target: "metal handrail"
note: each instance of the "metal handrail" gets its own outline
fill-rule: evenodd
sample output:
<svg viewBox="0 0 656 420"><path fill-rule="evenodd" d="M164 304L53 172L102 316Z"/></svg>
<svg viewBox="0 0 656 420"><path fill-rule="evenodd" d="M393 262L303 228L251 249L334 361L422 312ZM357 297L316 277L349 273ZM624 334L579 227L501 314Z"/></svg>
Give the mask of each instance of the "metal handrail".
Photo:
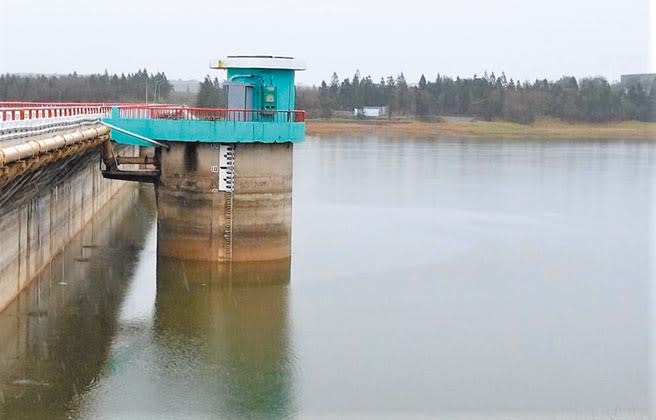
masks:
<svg viewBox="0 0 656 420"><path fill-rule="evenodd" d="M158 119L215 121L220 120L250 122L305 122L305 111L299 110L266 110L244 109L213 108L178 106L163 104L117 104L95 103L36 103L0 102L0 122L53 119L79 116L110 117L113 107L118 109L120 118L135 119Z"/></svg>
<svg viewBox="0 0 656 420"><path fill-rule="evenodd" d="M154 107L139 105L118 106L120 118L133 119L159 119L182 120L229 121L254 122L305 122L305 111L301 110L270 110L248 109L220 108L191 107L185 106L166 106Z"/></svg>
<svg viewBox="0 0 656 420"><path fill-rule="evenodd" d="M73 106L54 106L50 107L41 106L19 107L0 107L0 121L17 121L41 119L48 119L66 117L92 115L103 115L111 112L112 107L104 105L77 105Z"/></svg>
<svg viewBox="0 0 656 420"><path fill-rule="evenodd" d="M15 101L0 101L0 108L32 107L51 107L74 106L151 106L155 107L160 106L171 106L174 104L155 104L153 103L149 104L137 102L37 102Z"/></svg>

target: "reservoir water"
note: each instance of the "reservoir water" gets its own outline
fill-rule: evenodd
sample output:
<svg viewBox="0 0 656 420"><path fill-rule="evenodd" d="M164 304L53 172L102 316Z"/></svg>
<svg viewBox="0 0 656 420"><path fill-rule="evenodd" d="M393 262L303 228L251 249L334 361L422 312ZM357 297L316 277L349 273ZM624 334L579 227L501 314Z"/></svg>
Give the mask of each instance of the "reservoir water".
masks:
<svg viewBox="0 0 656 420"><path fill-rule="evenodd" d="M83 232L0 317L0 418L106 419L347 418L647 419L656 415L654 237L656 148L648 141L435 139L310 138L294 150L293 240L291 261L218 267L157 257L155 196L149 186L126 191Z"/></svg>

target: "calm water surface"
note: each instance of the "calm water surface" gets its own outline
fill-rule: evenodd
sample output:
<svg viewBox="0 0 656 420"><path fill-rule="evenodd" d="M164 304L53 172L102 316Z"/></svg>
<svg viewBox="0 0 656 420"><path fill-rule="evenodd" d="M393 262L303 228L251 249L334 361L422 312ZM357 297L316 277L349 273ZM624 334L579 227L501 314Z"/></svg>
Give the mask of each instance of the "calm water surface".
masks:
<svg viewBox="0 0 656 420"><path fill-rule="evenodd" d="M295 148L293 255L291 261L223 268L157 257L154 194L146 188L128 193L97 218L11 307L0 315L0 418L112 419L319 418L518 418L644 419L656 415L653 263L654 163L656 148L649 143L617 141L388 140L375 138L311 139Z"/></svg>

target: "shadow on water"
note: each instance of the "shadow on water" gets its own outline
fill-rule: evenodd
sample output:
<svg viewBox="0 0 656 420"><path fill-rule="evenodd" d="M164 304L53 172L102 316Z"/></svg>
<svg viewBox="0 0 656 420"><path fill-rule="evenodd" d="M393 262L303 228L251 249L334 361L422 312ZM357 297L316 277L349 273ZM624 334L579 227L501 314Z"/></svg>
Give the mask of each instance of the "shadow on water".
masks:
<svg viewBox="0 0 656 420"><path fill-rule="evenodd" d="M156 358L162 366L168 366L166 374L179 385L180 392L173 398L183 404L174 404L180 413L201 416L216 412L222 418L286 418L293 415L292 400L293 364L289 339L288 310L288 286L290 278L290 259L257 263L222 264L184 261L160 256L158 260L155 323ZM195 404L200 400L204 400L199 407Z"/></svg>
<svg viewBox="0 0 656 420"><path fill-rule="evenodd" d="M151 192L128 187L122 190L109 205L104 208L65 249L0 316L0 418L43 419L69 418L67 413L76 399L94 386L104 372L112 337L116 329L118 312L137 260L138 252L144 245L146 233L154 221L155 211Z"/></svg>

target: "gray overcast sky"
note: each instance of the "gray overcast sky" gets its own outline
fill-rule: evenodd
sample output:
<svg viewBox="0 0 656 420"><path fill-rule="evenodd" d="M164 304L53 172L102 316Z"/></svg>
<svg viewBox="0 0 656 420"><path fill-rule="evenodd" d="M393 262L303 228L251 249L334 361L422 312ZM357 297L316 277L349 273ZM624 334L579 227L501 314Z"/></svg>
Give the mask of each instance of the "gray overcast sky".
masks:
<svg viewBox="0 0 656 420"><path fill-rule="evenodd" d="M379 1L370 0L294 1L253 0L229 2L201 0L29 0L0 0L0 72L77 73L104 72L128 72L145 67L152 71L165 71L170 78L201 78L207 73L223 77L223 73L208 69L208 60L230 54L264 54L291 55L307 61L308 71L299 74L298 81L307 84L328 80L334 70L342 78L359 69L363 75L370 74L377 80L382 75L405 73L409 82L415 82L423 71L431 80L437 73L468 76L488 70L524 80L546 77L552 79L568 73L577 76L602 75L614 80L624 73L656 71L656 59L653 27L656 23L655 0L552 0L546 1L524 0L423 0Z"/></svg>

